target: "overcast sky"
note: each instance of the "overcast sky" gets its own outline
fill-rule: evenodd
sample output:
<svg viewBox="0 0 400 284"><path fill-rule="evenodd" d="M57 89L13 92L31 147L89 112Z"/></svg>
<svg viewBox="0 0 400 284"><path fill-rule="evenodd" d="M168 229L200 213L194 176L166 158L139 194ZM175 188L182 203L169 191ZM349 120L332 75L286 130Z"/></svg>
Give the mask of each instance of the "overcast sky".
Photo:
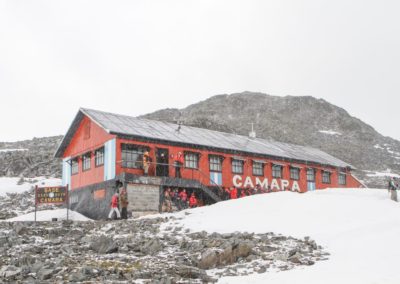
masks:
<svg viewBox="0 0 400 284"><path fill-rule="evenodd" d="M150 0L136 1L37 1L0 0L0 141L13 141L37 137L64 134L80 106L136 116L169 107L181 108L214 95L246 91L256 91L280 96L291 95L308 95L324 99L346 109L350 114L363 120L385 135L400 139L400 0L328 0L222 1L210 0L154 1Z"/></svg>

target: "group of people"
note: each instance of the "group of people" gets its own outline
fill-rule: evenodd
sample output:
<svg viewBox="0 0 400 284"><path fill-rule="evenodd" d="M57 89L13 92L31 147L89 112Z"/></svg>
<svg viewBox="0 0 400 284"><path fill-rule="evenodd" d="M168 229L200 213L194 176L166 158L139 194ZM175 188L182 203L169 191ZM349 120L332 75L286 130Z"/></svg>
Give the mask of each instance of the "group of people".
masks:
<svg viewBox="0 0 400 284"><path fill-rule="evenodd" d="M279 190L271 189L270 187L264 188L263 186L262 188L260 184L258 184L253 188L249 187L245 188L241 188L239 189L235 187L227 188L218 188L215 193L217 193L219 197L223 200L235 199L258 194L262 194L274 192L276 192ZM287 191L291 190L288 188L284 189L278 191Z"/></svg>
<svg viewBox="0 0 400 284"><path fill-rule="evenodd" d="M150 166L153 164L158 165L159 161L157 159L157 163L153 163L153 160L150 155L149 151L145 151L142 156L142 161L141 159L144 176L152 175L155 174L153 169L151 175L149 172ZM184 156L182 152L178 152L175 156L171 156L175 158L174 159L175 177L180 178L182 177L182 171L184 163ZM165 166L167 167L167 171L169 166L168 161L168 156L165 156L165 153L161 153L161 157L160 155L159 158L161 162L161 166L159 170L161 172L165 171ZM168 174L162 173L158 173L162 176L168 176Z"/></svg>
<svg viewBox="0 0 400 284"><path fill-rule="evenodd" d="M175 206L177 210L181 210L189 208L193 208L204 205L203 201L200 197L196 196L194 191L189 192L185 189L177 189L179 188L172 189L168 187L164 189L161 203L162 205L161 212L173 212L173 207Z"/></svg>
<svg viewBox="0 0 400 284"><path fill-rule="evenodd" d="M111 220L115 218L119 219L127 219L128 217L128 213L127 208L129 203L128 200L127 196L127 192L125 188L121 187L120 191L113 194L110 205L111 209L107 218ZM121 207L121 211L119 210Z"/></svg>
<svg viewBox="0 0 400 284"><path fill-rule="evenodd" d="M388 190L390 194L392 200L396 202L398 202L397 193L398 188L399 190L399 179L397 179L393 177L392 176L389 180L388 185Z"/></svg>

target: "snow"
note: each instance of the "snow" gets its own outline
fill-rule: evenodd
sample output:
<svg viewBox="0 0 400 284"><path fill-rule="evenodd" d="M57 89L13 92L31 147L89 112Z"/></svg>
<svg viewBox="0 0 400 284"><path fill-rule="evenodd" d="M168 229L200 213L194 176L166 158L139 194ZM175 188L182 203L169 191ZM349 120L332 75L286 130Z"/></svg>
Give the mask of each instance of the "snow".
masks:
<svg viewBox="0 0 400 284"><path fill-rule="evenodd" d="M64 209L46 210L41 211L37 211L37 221L52 221L52 218L56 218L59 220L66 220L67 218L67 211L64 207ZM19 216L10 219L4 220L8 222L27 221L34 221L34 212L28 214ZM92 220L82 215L77 212L69 210L69 220L78 221L89 221Z"/></svg>
<svg viewBox="0 0 400 284"><path fill-rule="evenodd" d="M342 135L341 133L333 131L334 130L319 130L320 133L331 135Z"/></svg>
<svg viewBox="0 0 400 284"><path fill-rule="evenodd" d="M383 172L372 172L366 175L369 177L391 177L400 178L400 175L398 174L392 173L392 172L388 170L389 171Z"/></svg>
<svg viewBox="0 0 400 284"><path fill-rule="evenodd" d="M374 148L379 149L385 150L383 149L386 149L382 147L378 144L374 145Z"/></svg>
<svg viewBox="0 0 400 284"><path fill-rule="evenodd" d="M0 149L0 153L14 152L25 151L30 151L27 149Z"/></svg>
<svg viewBox="0 0 400 284"><path fill-rule="evenodd" d="M231 201L221 202L211 206L198 208L177 213L180 218L179 224L194 231L201 231L225 233L240 231L260 233L273 232L300 238L308 235L331 254L329 260L315 263L315 265L282 272L271 272L240 277L228 277L220 279L219 283L352 283L400 283L400 274L398 270L398 261L400 257L400 248L398 244L400 233L400 204L394 202L389 199L387 190L373 189L329 189L301 194L289 192L282 192L253 196Z"/></svg>
<svg viewBox="0 0 400 284"><path fill-rule="evenodd" d="M21 178L13 178L1 177L0 180L0 196L4 196L8 193L21 193L25 191L29 190L34 186L44 187L45 186L60 186L61 184L61 179L52 178L48 179L44 177L31 178L27 178L23 184L19 185L17 184L20 179Z"/></svg>

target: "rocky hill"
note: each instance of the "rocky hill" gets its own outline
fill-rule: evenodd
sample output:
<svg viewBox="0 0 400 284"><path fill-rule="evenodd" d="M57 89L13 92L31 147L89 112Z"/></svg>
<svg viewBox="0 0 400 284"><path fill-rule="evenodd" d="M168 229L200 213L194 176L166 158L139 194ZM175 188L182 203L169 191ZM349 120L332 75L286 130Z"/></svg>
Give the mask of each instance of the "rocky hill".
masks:
<svg viewBox="0 0 400 284"><path fill-rule="evenodd" d="M311 97L300 97L292 96L280 97L257 93L246 92L228 95L218 95L201 102L189 106L183 109L166 109L142 116L146 118L174 122L181 121L187 125L233 133L247 135L251 129L251 123L254 123L254 129L259 137L318 148L351 164L357 168L356 175L372 187L385 186L385 179L380 176L374 176L374 172L385 172L400 173L400 142L389 137L384 137L369 125L350 115L347 111L324 100ZM58 159L54 159L53 155L62 137L57 136L10 143L0 143L0 176L23 176L27 177L44 176L61 177L61 164Z"/></svg>
<svg viewBox="0 0 400 284"><path fill-rule="evenodd" d="M183 109L166 109L142 116L146 118L174 122L181 121L186 125L194 126L244 135L248 135L252 122L258 137L318 148L339 158L355 166L358 170L356 175L367 182L371 186L384 186L384 179L367 175L373 172L383 172L389 169L393 172L400 172L400 142L389 137L384 137L369 125L350 115L347 111L324 100L311 97L288 96L284 97L273 96L260 93L243 92L229 95L218 95L201 102L189 106Z"/></svg>
<svg viewBox="0 0 400 284"><path fill-rule="evenodd" d="M34 138L35 139L16 142L0 142L0 176L14 177L18 176L31 177L45 176L54 177L61 177L61 164L60 160L54 158L54 153L63 136L54 136L56 137Z"/></svg>

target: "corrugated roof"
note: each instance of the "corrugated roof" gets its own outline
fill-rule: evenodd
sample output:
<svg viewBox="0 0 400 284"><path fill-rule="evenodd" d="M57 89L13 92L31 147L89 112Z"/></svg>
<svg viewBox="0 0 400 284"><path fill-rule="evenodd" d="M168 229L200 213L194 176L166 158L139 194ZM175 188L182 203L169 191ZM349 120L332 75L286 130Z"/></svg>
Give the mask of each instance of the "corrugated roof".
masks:
<svg viewBox="0 0 400 284"><path fill-rule="evenodd" d="M80 110L69 130L56 153L56 157L61 157L74 133L76 129L78 120L81 120L82 114L86 115L111 134L132 136L171 142L219 149L282 158L307 162L313 162L324 165L329 165L343 168L352 166L320 150L314 148L256 138L221 132L182 125L178 132L178 125L171 123L127 116L88 109L80 109Z"/></svg>

